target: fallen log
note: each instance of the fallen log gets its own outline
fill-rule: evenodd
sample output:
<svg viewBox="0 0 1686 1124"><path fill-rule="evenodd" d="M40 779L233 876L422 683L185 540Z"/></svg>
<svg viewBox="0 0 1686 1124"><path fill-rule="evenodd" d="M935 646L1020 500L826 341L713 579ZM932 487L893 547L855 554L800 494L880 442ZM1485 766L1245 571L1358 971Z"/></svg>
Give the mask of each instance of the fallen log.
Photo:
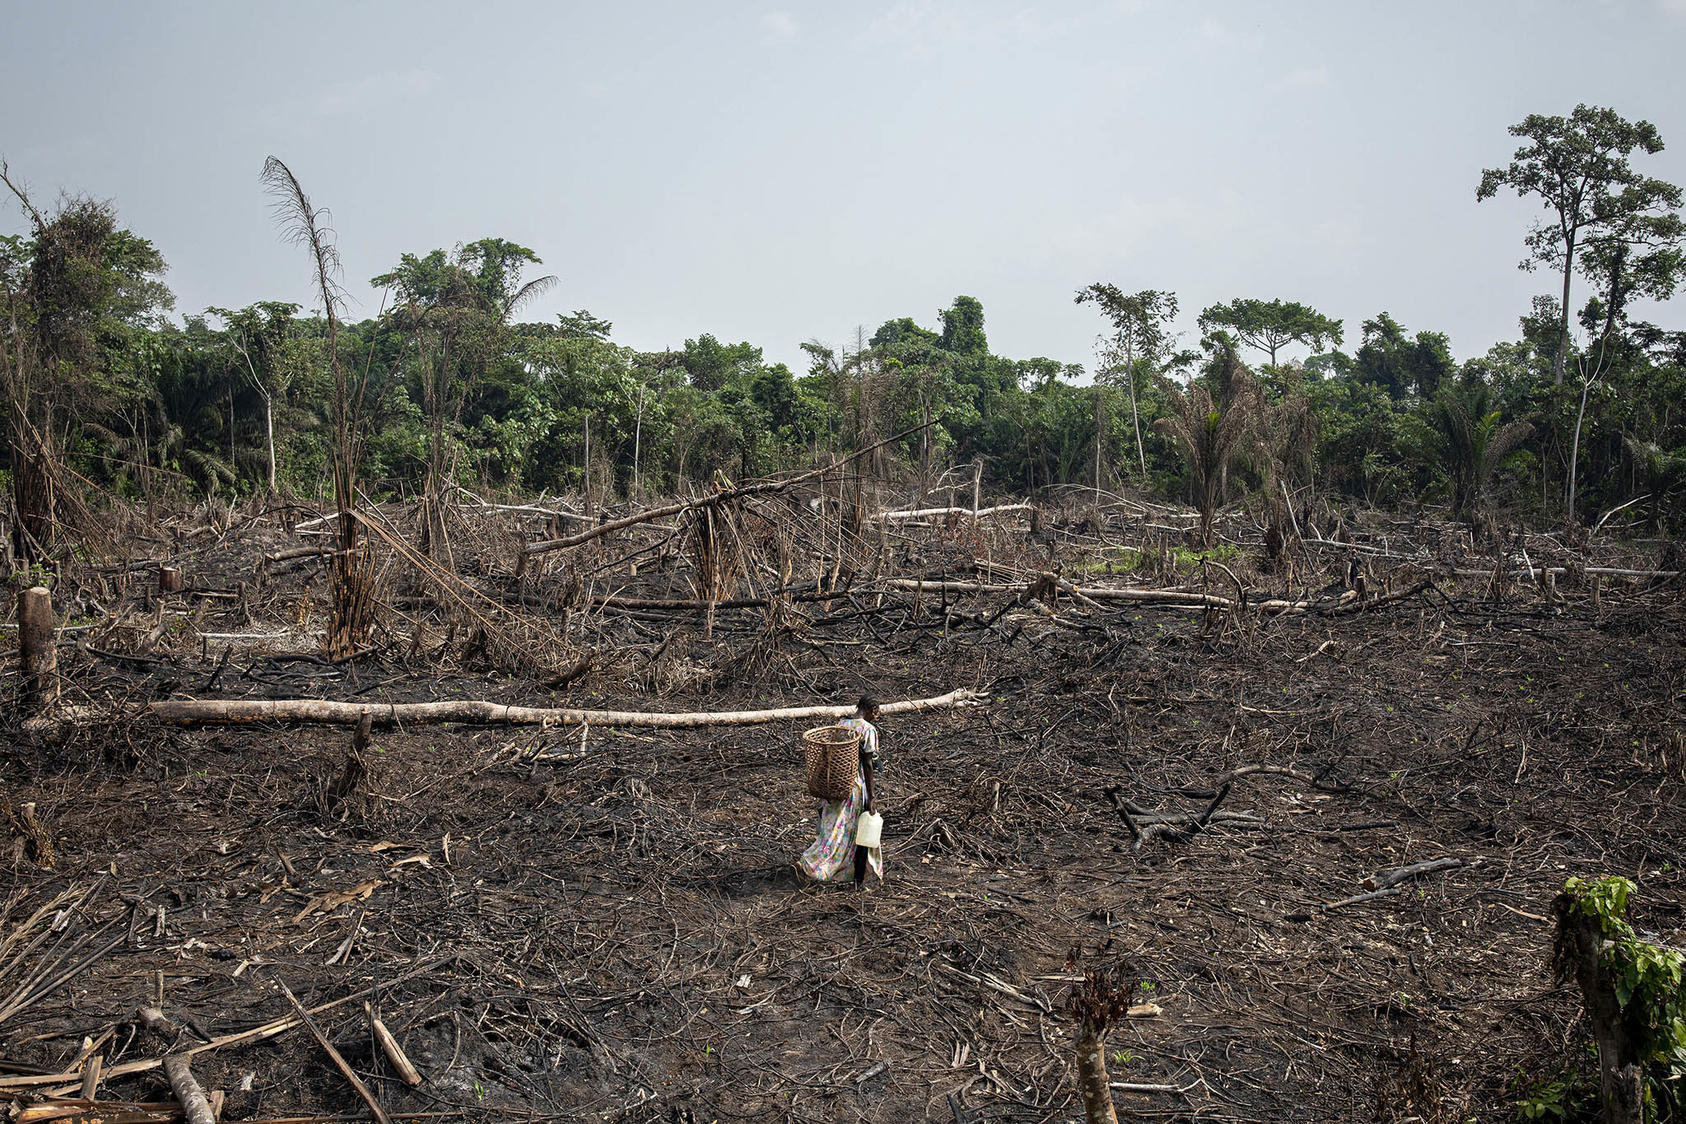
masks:
<svg viewBox="0 0 1686 1124"><path fill-rule="evenodd" d="M177 1102L151 1102L98 1101L91 1098L79 1097L70 1099L57 1099L39 1103L14 1105L8 1118L11 1124L47 1124L54 1121L64 1121L68 1124L86 1124L92 1120L103 1124L166 1124L183 1119L183 1110Z"/></svg>
<svg viewBox="0 0 1686 1124"><path fill-rule="evenodd" d="M1097 601L1159 602L1200 607L1229 608L1234 604L1232 598L1189 591L1135 588L1119 589L1089 586L1079 587L1062 581L1058 584L1062 592ZM983 593L1022 592L1023 586L955 580L887 579L876 584L881 588L922 593Z"/></svg>
<svg viewBox="0 0 1686 1124"><path fill-rule="evenodd" d="M1453 857L1442 857L1378 873L1365 879L1362 884L1364 889L1373 891L1391 887L1427 874L1461 867L1465 865L1463 860Z"/></svg>
<svg viewBox="0 0 1686 1124"><path fill-rule="evenodd" d="M1162 604L1230 610L1237 605L1236 599L1228 596L1192 591L1134 587L1116 588L1077 585L1061 580L1058 586L1063 593L1094 602L1107 601ZM1363 601L1350 589L1332 599L1295 601L1272 599L1248 603L1247 609L1268 615L1287 615L1307 613L1337 614L1358 611L1398 601L1430 588L1431 582L1422 582L1407 589ZM888 579L877 583L876 587L905 591L939 594L1020 592L1023 586L954 580Z"/></svg>
<svg viewBox="0 0 1686 1124"><path fill-rule="evenodd" d="M523 707L478 700L376 704L310 699L274 700L251 699L229 700L170 699L151 702L139 710L172 725L263 723L291 723L357 726L366 714L374 726L446 724L631 727L672 729L845 718L855 713L853 704L776 708L767 710L674 713ZM982 706L988 696L974 690L959 689L940 696L884 703L882 715ZM32 720L36 729L43 723L90 721L117 717L125 712L79 707L62 709L51 716Z"/></svg>
<svg viewBox="0 0 1686 1124"><path fill-rule="evenodd" d="M272 553L267 553L260 554L258 565L262 566L309 557L326 556L332 554L329 547L317 545L311 545L282 550Z"/></svg>
<svg viewBox="0 0 1686 1124"><path fill-rule="evenodd" d="M173 1093L183 1109L187 1124L216 1124L216 1118L201 1086L192 1073L186 1058L172 1054L164 1059L163 1066Z"/></svg>
<svg viewBox="0 0 1686 1124"><path fill-rule="evenodd" d="M869 517L867 522L909 520L940 516L961 515L971 518L979 518L1002 513L1029 510L1033 505L1026 503L1012 503L977 509L958 507L941 507L911 510L879 512Z"/></svg>

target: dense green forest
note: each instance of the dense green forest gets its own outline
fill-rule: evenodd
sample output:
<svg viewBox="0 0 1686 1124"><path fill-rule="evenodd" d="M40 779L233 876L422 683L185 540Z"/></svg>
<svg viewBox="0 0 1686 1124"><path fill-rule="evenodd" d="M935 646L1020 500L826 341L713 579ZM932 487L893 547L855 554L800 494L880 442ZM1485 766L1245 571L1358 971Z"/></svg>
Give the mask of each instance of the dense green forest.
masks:
<svg viewBox="0 0 1686 1124"><path fill-rule="evenodd" d="M583 310L544 323L522 320L523 308L552 283L537 252L500 236L406 254L374 282L389 295L380 316L339 326L290 302L174 312L163 253L107 204L72 196L43 213L8 174L28 232L0 239L0 354L8 419L4 474L22 539L47 539L66 502L93 489L138 501L279 493L330 496L335 363L344 367L363 441L359 485L370 496L419 494L430 479L525 495L579 491L635 499L806 466L906 431L883 468L916 500L981 466L998 491L1133 487L1211 507L1243 497L1333 496L1384 506L1438 505L1481 526L1496 515L1543 523L1591 524L1615 508L1652 530L1686 520L1686 332L1638 319L1636 302L1671 298L1683 271L1680 189L1639 172L1632 162L1663 147L1654 127L1584 105L1567 117L1530 117L1510 130L1522 143L1510 165L1470 176L1476 200L1509 190L1543 204L1542 221L1526 235L1524 268L1539 268L1555 290L1520 310L1515 340L1460 357L1447 335L1379 311L1356 328L1268 292L1211 303L1198 314L1198 340L1173 332L1179 294L1096 281L1074 295L1093 310L1100 342L1092 364L993 353L982 303L962 294L933 316L893 318L841 348L807 342L805 371L765 361L761 347L701 334L678 350L648 353L616 342L610 323Z"/></svg>

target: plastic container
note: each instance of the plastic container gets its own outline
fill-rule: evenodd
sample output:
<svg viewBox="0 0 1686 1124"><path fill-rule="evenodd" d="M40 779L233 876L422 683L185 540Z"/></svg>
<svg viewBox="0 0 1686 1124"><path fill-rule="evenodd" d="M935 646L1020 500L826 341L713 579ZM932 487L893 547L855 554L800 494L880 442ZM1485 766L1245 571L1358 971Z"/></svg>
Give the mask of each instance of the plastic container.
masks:
<svg viewBox="0 0 1686 1124"><path fill-rule="evenodd" d="M858 846L875 848L880 847L883 819L881 815L868 811L863 811L858 818L854 842Z"/></svg>

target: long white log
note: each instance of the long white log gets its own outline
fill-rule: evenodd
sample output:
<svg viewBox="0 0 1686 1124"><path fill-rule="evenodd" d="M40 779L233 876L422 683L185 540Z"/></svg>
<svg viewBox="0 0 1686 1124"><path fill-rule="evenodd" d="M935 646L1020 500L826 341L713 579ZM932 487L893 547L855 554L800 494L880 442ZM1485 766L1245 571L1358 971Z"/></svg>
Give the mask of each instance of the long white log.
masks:
<svg viewBox="0 0 1686 1124"><path fill-rule="evenodd" d="M979 518L1000 513L1022 511L1031 509L1032 505L1028 503L1014 503L979 509L974 513L971 508L953 507L942 507L912 510L880 512L870 516L868 522L909 520L953 514Z"/></svg>
<svg viewBox="0 0 1686 1124"><path fill-rule="evenodd" d="M357 725L366 713L375 726L463 723L486 725L528 725L663 728L684 728L843 718L855 713L852 705L790 707L749 711L693 712L676 713L523 707L478 700L376 704L307 699L283 700L206 700L174 699L149 702L144 709L166 723L182 725L260 723L289 723ZM987 698L982 692L960 689L936 697L895 701L883 704L880 711L885 715L983 705ZM64 708L37 722L88 721L115 715L95 707Z"/></svg>

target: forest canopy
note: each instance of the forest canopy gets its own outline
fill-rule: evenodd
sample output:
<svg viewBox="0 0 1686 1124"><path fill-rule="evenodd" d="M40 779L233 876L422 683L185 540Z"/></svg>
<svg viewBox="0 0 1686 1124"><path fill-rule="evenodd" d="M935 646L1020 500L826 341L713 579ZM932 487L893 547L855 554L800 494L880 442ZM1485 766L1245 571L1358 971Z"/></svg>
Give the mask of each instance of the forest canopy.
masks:
<svg viewBox="0 0 1686 1124"><path fill-rule="evenodd" d="M497 234L409 252L373 282L388 293L380 316L337 325L286 300L192 310L173 320L164 255L111 204L73 196L42 212L9 171L6 182L28 230L0 239L0 348L7 440L1 465L25 553L41 545L88 485L128 499L330 493L335 355L361 387L359 485L371 496L416 494L461 485L527 495L589 490L598 497L643 497L814 465L906 430L891 464L915 502L973 472L1001 491L1133 487L1216 506L1252 493L1274 501L1310 490L1374 505L1438 504L1475 523L1501 513L1536 522L1591 523L1620 508L1653 529L1686 519L1686 331L1636 318L1634 300L1671 298L1685 267L1680 188L1645 175L1637 164L1663 147L1655 127L1583 105L1566 117L1531 116L1509 130L1524 141L1509 165L1470 175L1478 201L1507 190L1542 203L1544 219L1525 235L1523 269L1549 268L1558 284L1519 313L1515 338L1477 355L1460 355L1446 334L1380 310L1353 329L1316 308L1316 294L1199 294L1198 340L1179 338L1170 325L1185 295L1086 278L1075 298L1096 310L1097 351L1090 361L994 354L981 301L964 294L926 316L913 309L840 347L808 341L804 371L765 361L761 346L702 333L676 350L646 352L615 341L612 323L584 309L543 321L522 318L529 299L554 284L539 251Z"/></svg>

